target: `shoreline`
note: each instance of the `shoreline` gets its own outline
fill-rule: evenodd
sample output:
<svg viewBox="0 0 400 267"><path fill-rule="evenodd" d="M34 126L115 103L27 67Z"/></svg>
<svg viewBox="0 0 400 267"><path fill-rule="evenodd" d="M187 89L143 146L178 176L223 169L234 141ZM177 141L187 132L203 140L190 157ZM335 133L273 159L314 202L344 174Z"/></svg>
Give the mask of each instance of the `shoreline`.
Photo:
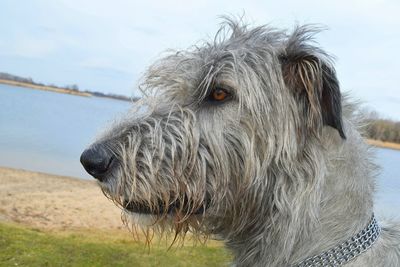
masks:
<svg viewBox="0 0 400 267"><path fill-rule="evenodd" d="M366 142L370 145L382 148L397 150L400 150L400 145L399 143L387 142L379 140L370 139L366 139Z"/></svg>
<svg viewBox="0 0 400 267"><path fill-rule="evenodd" d="M28 88L40 90L60 93L74 95L88 97L93 96L93 95L89 93L76 91L67 89L53 87L51 86L38 85L22 82L8 80L0 79L0 84L4 84L14 86L16 86Z"/></svg>

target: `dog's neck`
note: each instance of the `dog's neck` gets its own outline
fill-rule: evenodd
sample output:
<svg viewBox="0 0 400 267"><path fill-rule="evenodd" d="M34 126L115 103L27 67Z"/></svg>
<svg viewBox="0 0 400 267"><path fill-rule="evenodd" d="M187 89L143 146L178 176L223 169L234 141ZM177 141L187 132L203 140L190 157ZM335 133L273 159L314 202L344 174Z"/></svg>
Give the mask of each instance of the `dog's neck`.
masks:
<svg viewBox="0 0 400 267"><path fill-rule="evenodd" d="M343 140L331 129L327 129L324 133L323 142L326 165L326 172L322 185L320 205L315 224L309 226L304 218L298 218L299 224L303 223L301 233L296 233L296 242L291 248L287 248L283 245L279 246L276 242L282 242L284 235L266 239L260 238L259 232L257 236L260 244L253 243L250 248L243 241L242 246L233 246L233 251L236 256L237 266L245 266L249 263L253 266L286 266L296 264L307 258L324 252L355 235L369 223L373 210L373 198L375 165L369 161L372 157L368 147L353 126L348 125L347 140ZM265 237L270 234L268 228L264 230ZM283 250L279 254L277 247ZM256 251L260 248L266 251ZM286 254L286 258L282 255Z"/></svg>
<svg viewBox="0 0 400 267"><path fill-rule="evenodd" d="M327 173L323 189L321 208L318 218L319 222L314 230L310 239L299 245L293 256L294 261L312 255L316 255L336 245L352 236L365 227L370 219L373 211L373 203L374 181L375 166L370 160L372 157L368 147L357 131L348 126L347 139L343 141L332 133L327 131L324 142L326 146ZM307 251L303 251L303 247L307 247Z"/></svg>

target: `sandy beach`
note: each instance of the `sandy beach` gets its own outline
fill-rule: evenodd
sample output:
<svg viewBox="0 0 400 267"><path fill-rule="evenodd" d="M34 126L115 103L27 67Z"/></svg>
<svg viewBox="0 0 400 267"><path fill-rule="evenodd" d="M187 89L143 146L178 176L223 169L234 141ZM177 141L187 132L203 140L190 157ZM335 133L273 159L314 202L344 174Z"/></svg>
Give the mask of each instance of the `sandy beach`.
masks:
<svg viewBox="0 0 400 267"><path fill-rule="evenodd" d="M52 230L67 230L84 228L103 229L121 229L125 228L122 223L120 217L120 210L104 196L99 188L94 181L90 181L35 172L0 167L0 221L4 221L15 222L41 229Z"/></svg>

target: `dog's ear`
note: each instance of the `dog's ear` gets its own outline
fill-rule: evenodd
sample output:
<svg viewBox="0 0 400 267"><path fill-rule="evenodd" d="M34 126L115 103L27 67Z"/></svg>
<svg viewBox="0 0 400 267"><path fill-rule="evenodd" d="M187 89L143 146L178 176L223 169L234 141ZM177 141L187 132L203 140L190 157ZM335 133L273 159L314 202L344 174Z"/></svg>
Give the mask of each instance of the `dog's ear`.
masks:
<svg viewBox="0 0 400 267"><path fill-rule="evenodd" d="M284 45L284 50L280 56L283 78L286 85L294 95L297 101L301 102L302 107L306 120L307 129L314 131L321 128L322 125L328 125L338 130L341 137L345 140L345 135L343 129L342 117L341 96L339 85L335 71L328 55L318 48L310 44L313 34L316 32L308 27L298 27L288 38Z"/></svg>

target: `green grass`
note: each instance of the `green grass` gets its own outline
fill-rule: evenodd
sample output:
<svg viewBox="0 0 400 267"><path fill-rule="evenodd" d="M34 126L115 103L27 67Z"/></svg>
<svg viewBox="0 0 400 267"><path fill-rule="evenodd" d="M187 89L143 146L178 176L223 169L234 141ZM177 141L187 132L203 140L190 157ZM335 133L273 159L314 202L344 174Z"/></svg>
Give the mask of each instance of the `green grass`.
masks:
<svg viewBox="0 0 400 267"><path fill-rule="evenodd" d="M190 245L182 247L174 247L168 251L166 245L156 244L151 245L150 249L141 242L136 242L132 240L113 235L107 236L106 232L88 232L80 231L64 233L58 233L44 232L16 225L0 223L0 266L139 266L155 266L159 267L170 266L228 266L230 259L230 255L222 246L218 245L203 246L199 244L195 246Z"/></svg>

